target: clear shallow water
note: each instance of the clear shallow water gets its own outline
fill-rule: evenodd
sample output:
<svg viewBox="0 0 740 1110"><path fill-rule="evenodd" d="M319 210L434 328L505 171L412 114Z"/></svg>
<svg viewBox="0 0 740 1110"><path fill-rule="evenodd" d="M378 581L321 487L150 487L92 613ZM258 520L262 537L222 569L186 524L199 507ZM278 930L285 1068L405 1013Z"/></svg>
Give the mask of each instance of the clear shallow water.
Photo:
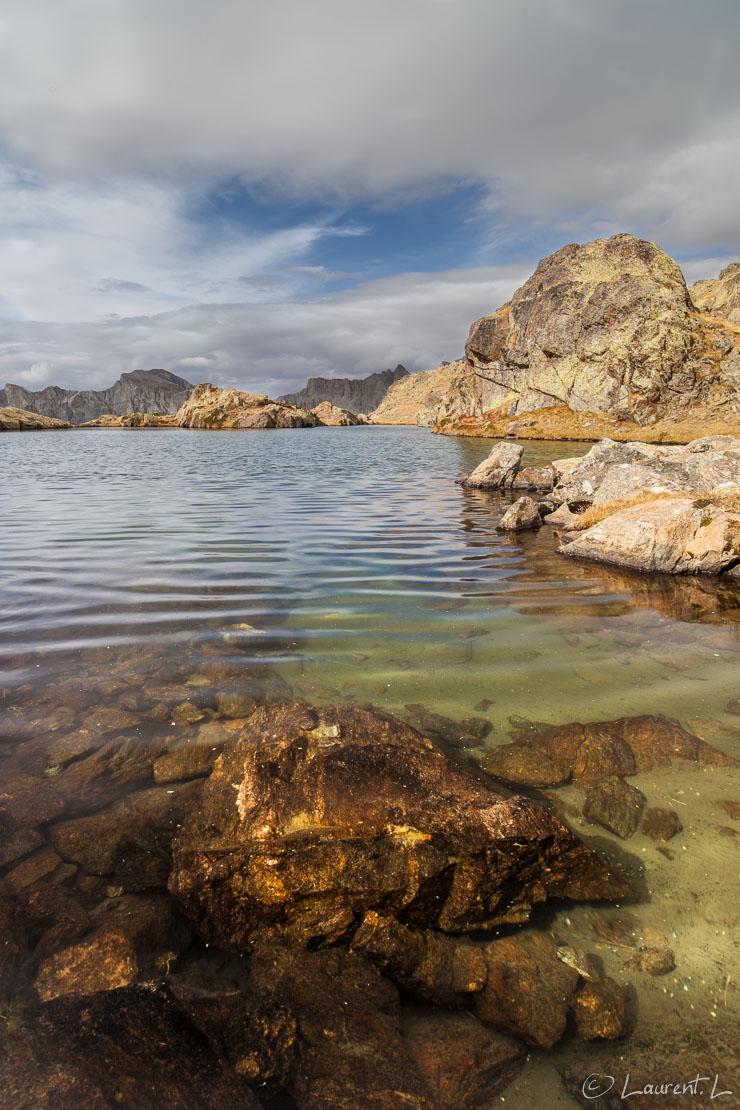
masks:
<svg viewBox="0 0 740 1110"><path fill-rule="evenodd" d="M666 711L685 720L711 718L734 736L738 718L723 712L725 703L740 690L740 592L707 582L659 580L574 563L557 554L551 529L514 539L495 531L507 501L498 495L464 490L454 483L490 451L490 441L449 439L409 428L356 428L244 434L170 431L103 430L3 436L0 447L6 477L2 508L4 569L0 593L0 661L6 684L32 679L40 684L91 658L111 659L151 650L178 666L230 643L240 663L271 662L308 700L357 699L390 708L422 702L449 716L468 715L483 697L493 702L486 715L501 729L513 713L557 721ZM527 457L534 463L587 450L587 444L526 444Z"/></svg>
<svg viewBox="0 0 740 1110"><path fill-rule="evenodd" d="M3 471L0 603L0 710L11 726L41 718L52 734L79 726L91 710L141 689L144 707L167 686L199 696L204 668L215 660L251 677L276 671L298 696L315 702L358 701L397 711L412 703L452 717L484 716L493 724L485 745L506 741L512 715L559 723L649 713L675 716L703 738L740 757L740 717L724 708L740 694L740 589L708 581L654 578L576 563L558 554L552 529L512 539L495 531L508 499L462 488L454 483L489 453L491 441L448 439L414 428L356 428L254 433L98 430L0 436ZM740 825L721 804L740 799L738 770L676 764L672 769L631 778L652 805L672 806L685 826L666 854L641 831L624 844L581 821L582 795L572 786L557 792L576 831L644 873L647 899L635 909L639 943L669 945L676 954L676 973L652 981L623 970L629 952L598 938L592 907L548 908L538 918L561 940L597 952L606 973L636 986L636 1023L624 1060L655 1060L655 1029L674 1046L735 1045L740 1042L736 981L740 975L737 890ZM614 1067L611 1046L574 1046L570 1041L550 1055L537 1054L506 1100L513 1106L573 1106L554 1070L562 1062L585 1075ZM526 459L534 465L588 450L588 445L527 443ZM34 744L0 744L1 768L44 771L22 761ZM170 727L143 714L140 735Z"/></svg>

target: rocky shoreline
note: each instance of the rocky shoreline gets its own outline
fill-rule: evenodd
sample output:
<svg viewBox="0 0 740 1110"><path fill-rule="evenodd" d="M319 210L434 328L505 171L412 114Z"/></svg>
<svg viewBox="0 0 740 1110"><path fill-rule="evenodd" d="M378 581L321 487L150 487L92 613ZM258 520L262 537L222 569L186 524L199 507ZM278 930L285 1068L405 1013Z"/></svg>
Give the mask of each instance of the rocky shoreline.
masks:
<svg viewBox="0 0 740 1110"><path fill-rule="evenodd" d="M725 435L698 439L685 446L661 446L632 442L621 444L605 438L581 458L554 460L550 468L522 468L522 447L505 442L495 445L488 457L460 484L475 489L537 492L539 500L525 494L505 511L498 526L502 531L519 532L552 525L561 541L559 551L567 556L614 564L638 570L676 574L703 573L740 579L740 438Z"/></svg>

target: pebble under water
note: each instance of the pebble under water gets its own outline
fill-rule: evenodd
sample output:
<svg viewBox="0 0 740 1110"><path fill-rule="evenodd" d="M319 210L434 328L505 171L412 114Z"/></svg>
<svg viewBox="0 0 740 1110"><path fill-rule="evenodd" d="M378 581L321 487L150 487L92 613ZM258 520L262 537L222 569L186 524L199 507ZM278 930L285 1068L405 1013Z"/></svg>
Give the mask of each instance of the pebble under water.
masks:
<svg viewBox="0 0 740 1110"><path fill-rule="evenodd" d="M0 794L19 782L54 783L95 747L89 735L181 744L206 722L239 720L255 690L266 688L315 704L370 704L415 722L430 714L487 722L460 748L460 757L476 761L539 722L558 725L648 714L674 718L697 737L740 759L740 586L698 578L672 579L577 563L559 556L553 529L511 537L495 529L511 497L462 488L455 483L489 453L491 441L444 438L418 428L358 427L244 433L90 429L1 436L3 577L0 583ZM533 919L561 944L586 949L630 992L631 1034L620 1044L582 1044L569 1036L549 1054L535 1049L526 1068L502 1097L515 1107L584 1105L583 1084L591 1073L614 1077L609 1106L629 1073L644 1083L719 1075L721 1099L686 1096L678 1104L740 1106L740 1039L737 881L740 859L740 769L677 761L630 777L652 806L676 811L683 829L664 843L639 830L626 841L588 822L582 813L583 792L574 784L546 791L543 800L596 850L619 862L639 883L644 897L629 907L547 905ZM27 841L0 853L1 872L17 887L19 867L43 855L59 815L48 814ZM525 462L534 465L588 451L589 444L525 442ZM87 892L108 901L138 886L132 874L98 876ZM653 948L672 951L676 967L657 977L635 969L635 957ZM81 813L108 808L133 789L131 782L110 781ZM634 1105L670 1104L647 1094L630 1096ZM81 876L69 873L60 881L76 891Z"/></svg>

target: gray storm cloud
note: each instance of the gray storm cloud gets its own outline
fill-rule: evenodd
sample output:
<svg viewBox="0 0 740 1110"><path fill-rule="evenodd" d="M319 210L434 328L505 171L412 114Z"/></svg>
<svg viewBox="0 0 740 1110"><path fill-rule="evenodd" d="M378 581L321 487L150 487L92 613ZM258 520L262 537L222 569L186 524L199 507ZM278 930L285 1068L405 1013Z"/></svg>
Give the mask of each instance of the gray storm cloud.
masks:
<svg viewBox="0 0 740 1110"><path fill-rule="evenodd" d="M230 176L271 195L387 204L455 182L483 187L491 240L530 242L542 229L566 242L629 229L691 254L728 255L739 250L740 102L735 54L740 35L738 0L380 0L369 6L334 0L282 0L273 4L227 0L27 0L2 12L0 31L0 318L5 321L0 374L32 383L107 384L120 369L157 364L220 380L286 387L317 371L365 372L401 360L419 368L458 353L470 319L495 307L511 291L499 270L433 282L408 274L393 287L393 310L377 282L337 297L309 300L307 254L328 230L314 227L203 237L188 216L190 200ZM522 247L522 278L536 259Z"/></svg>

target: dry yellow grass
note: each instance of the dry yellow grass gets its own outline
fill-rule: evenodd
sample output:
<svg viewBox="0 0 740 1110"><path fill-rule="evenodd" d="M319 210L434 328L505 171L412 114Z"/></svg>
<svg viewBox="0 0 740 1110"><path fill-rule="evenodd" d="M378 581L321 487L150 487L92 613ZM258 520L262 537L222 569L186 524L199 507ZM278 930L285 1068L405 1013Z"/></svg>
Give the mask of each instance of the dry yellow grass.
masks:
<svg viewBox="0 0 740 1110"><path fill-rule="evenodd" d="M679 422L665 419L649 425L639 425L627 420L619 420L610 413L575 411L562 404L510 417L504 408L489 411L478 417L447 418L439 422L434 430L443 434L474 437L509 438L520 440L596 441L605 437L622 442L632 441L649 443L684 444L698 438L717 435L740 435L740 415L731 411L697 409Z"/></svg>

